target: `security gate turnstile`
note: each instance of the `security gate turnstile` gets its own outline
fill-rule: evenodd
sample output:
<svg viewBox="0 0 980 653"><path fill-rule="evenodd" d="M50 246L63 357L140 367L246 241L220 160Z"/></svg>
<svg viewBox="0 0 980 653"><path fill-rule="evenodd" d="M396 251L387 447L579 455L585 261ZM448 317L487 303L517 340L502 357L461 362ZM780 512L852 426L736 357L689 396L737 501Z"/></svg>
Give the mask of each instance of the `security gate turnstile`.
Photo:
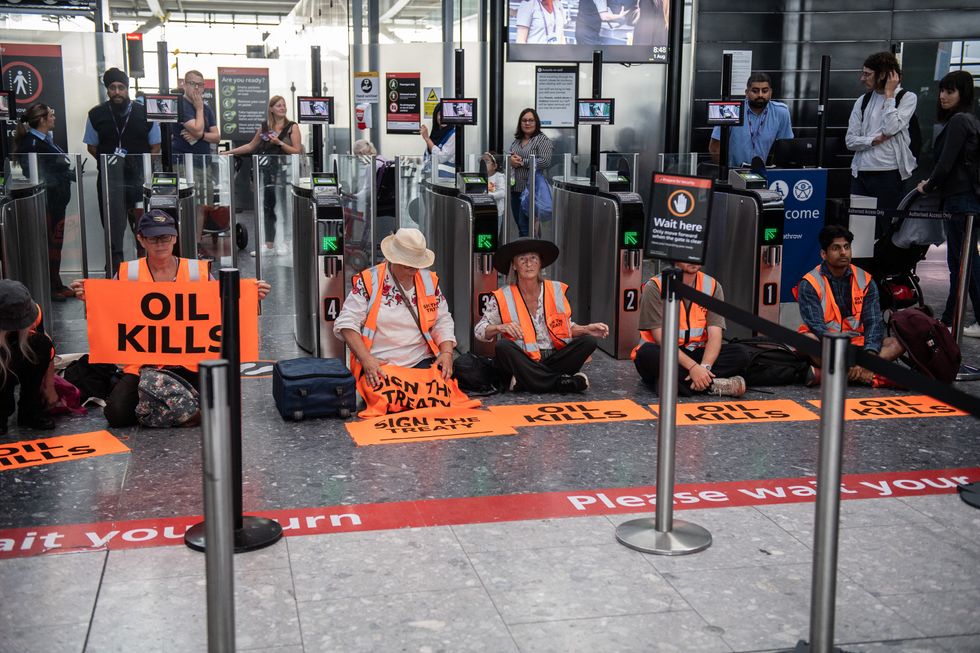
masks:
<svg viewBox="0 0 980 653"><path fill-rule="evenodd" d="M333 335L333 325L342 307L345 295L344 260L344 219L337 177L334 173L313 172L310 179L303 179L291 186L294 195L293 234L294 242L293 259L295 314L295 340L300 347L316 356L326 358L344 358L345 344Z"/></svg>
<svg viewBox="0 0 980 653"><path fill-rule="evenodd" d="M196 202L194 187L188 180L178 178L177 173L154 172L151 177L151 182L144 185L144 211L156 209L162 210L174 217L178 230L178 255L182 257L196 259L198 248L198 232Z"/></svg>
<svg viewBox="0 0 980 653"><path fill-rule="evenodd" d="M486 177L477 173L458 173L458 187L446 186L423 181L421 192L425 195L423 205L427 208L419 224L428 246L435 254L435 262L431 269L439 276L439 285L453 315L458 349L462 352L472 351L492 356L493 344L475 340L473 328L482 315L486 303L498 286L497 274L492 265L492 258L497 246L497 214L495 201L487 192Z"/></svg>
<svg viewBox="0 0 980 653"><path fill-rule="evenodd" d="M724 289L725 301L773 322L779 323L780 293L784 213L783 199L777 192L766 190L764 178L748 171L733 170L730 177L733 187L715 187L704 271L718 280ZM750 337L753 331L748 327L728 321L726 337Z"/></svg>
<svg viewBox="0 0 980 653"><path fill-rule="evenodd" d="M6 189L0 198L0 247L2 251L2 278L20 281L27 287L35 301L39 304L49 333L53 327L51 308L51 294L48 261L47 222L47 208L45 184L17 180L5 185L0 180L0 188Z"/></svg>
<svg viewBox="0 0 980 653"><path fill-rule="evenodd" d="M641 197L636 193L622 189L630 187L628 178L617 175L614 180L599 174L596 187L557 179L554 183L554 209L556 217L556 241L561 253L550 276L567 284L573 319L577 323L605 322L610 328L609 336L598 341L602 350L619 359L627 359L638 338L639 307L642 282L642 262L644 211Z"/></svg>

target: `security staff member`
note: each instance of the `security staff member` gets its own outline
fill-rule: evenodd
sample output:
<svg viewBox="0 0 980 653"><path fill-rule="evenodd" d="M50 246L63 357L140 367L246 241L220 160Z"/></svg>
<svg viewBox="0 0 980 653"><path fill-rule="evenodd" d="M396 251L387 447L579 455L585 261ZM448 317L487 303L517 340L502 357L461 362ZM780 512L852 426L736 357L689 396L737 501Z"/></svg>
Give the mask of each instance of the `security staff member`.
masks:
<svg viewBox="0 0 980 653"><path fill-rule="evenodd" d="M135 155L160 152L161 137L159 125L148 122L145 109L142 104L131 101L128 95L128 76L118 68L110 68L103 74L103 83L107 90L108 100L92 108L88 113L83 140L99 167L98 196L104 224L110 224L111 269L115 270L123 258L123 238L127 220L136 225L134 207L141 201L144 181L141 157ZM102 154L118 156L108 171L102 169ZM109 198L103 197L103 174L109 174Z"/></svg>
<svg viewBox="0 0 980 653"><path fill-rule="evenodd" d="M728 162L728 166L735 167L744 164L751 164L756 157L765 162L776 139L790 139L794 137L788 105L771 99L773 91L770 77L766 73L752 73L747 81L746 98L742 108L745 116L744 125L730 128ZM721 129L717 125L712 131L709 149L712 160L717 163L720 156L721 142Z"/></svg>

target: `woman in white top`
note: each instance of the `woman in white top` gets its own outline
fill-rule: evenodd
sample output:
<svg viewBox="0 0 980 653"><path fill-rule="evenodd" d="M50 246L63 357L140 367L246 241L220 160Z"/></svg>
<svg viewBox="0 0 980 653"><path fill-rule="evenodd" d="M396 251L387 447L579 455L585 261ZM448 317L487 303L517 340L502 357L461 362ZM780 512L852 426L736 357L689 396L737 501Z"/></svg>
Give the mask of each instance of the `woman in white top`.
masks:
<svg viewBox="0 0 980 653"><path fill-rule="evenodd" d="M488 184L488 192L494 199L496 204L498 216L498 226L504 214L507 190L506 179L503 173L499 171L496 156L490 152L485 152L482 158L486 169Z"/></svg>
<svg viewBox="0 0 980 653"><path fill-rule="evenodd" d="M517 28L516 43L549 44L566 44L564 33L567 19L567 14L561 0L524 0L517 11L516 22Z"/></svg>

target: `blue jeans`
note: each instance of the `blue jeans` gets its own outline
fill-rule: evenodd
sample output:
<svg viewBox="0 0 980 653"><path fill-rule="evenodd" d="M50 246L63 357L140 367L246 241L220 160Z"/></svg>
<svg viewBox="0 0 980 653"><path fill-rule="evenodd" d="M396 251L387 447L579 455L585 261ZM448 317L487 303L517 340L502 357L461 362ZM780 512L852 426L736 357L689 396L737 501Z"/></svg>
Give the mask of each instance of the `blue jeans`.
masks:
<svg viewBox="0 0 980 653"><path fill-rule="evenodd" d="M980 199L970 191L951 195L943 200L943 210L954 214L950 220L944 222L947 246L947 261L950 274L949 293L941 320L947 324L952 324L954 312L956 308L957 289L963 241L965 235L966 213L974 213L974 225L972 238L970 262L970 277L968 281L968 294L974 310L974 319L980 319L980 256L977 251L978 238L977 234L980 224Z"/></svg>
<svg viewBox="0 0 980 653"><path fill-rule="evenodd" d="M529 216L521 210L521 192L511 191L510 194L512 213L519 232L519 237L527 237L529 232Z"/></svg>

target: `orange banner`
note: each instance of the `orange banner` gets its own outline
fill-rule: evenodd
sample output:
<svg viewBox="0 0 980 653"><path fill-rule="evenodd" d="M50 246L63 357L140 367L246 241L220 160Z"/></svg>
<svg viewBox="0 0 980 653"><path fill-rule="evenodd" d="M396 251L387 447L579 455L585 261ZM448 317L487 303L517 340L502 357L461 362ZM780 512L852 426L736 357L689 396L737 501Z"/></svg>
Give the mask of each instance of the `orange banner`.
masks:
<svg viewBox="0 0 980 653"><path fill-rule="evenodd" d="M347 423L346 427L352 438L358 446L415 442L449 439L505 435L515 435L516 431L509 425L507 420L484 410L448 408L429 408L403 412L358 422Z"/></svg>
<svg viewBox="0 0 980 653"><path fill-rule="evenodd" d="M736 402L684 403L676 405L676 424L681 425L725 424L757 422L801 421L818 420L820 416L791 400L779 400L747 401L741 400ZM648 407L659 416L659 404L652 404Z"/></svg>
<svg viewBox="0 0 980 653"><path fill-rule="evenodd" d="M581 424L588 423L655 419L642 406L630 400L590 401L581 400L573 402L561 402L531 405L506 405L490 406L488 410L508 420L512 426L532 426L562 424Z"/></svg>
<svg viewBox="0 0 980 653"><path fill-rule="evenodd" d="M0 471L61 462L130 451L124 444L106 430L27 441L0 444Z"/></svg>
<svg viewBox="0 0 980 653"><path fill-rule="evenodd" d="M86 308L91 362L146 365L193 365L203 360L220 358L221 334L221 309L218 282L141 282L90 279L85 281ZM243 278L240 282L240 356L242 361L258 360L258 310L257 281Z"/></svg>
<svg viewBox="0 0 980 653"><path fill-rule="evenodd" d="M426 369L405 368L389 364L381 366L382 382L378 385L370 388L363 374L357 381L357 390L366 403L366 408L357 415L365 419L382 415L424 408L445 408L454 407L458 409L478 408L481 401L469 398L459 389L455 380L443 381L441 370L434 366Z"/></svg>
<svg viewBox="0 0 980 653"><path fill-rule="evenodd" d="M861 398L850 398L845 400L844 419L885 419L959 416L967 414L926 395L914 396ZM821 404L821 400L812 400L808 402L819 408Z"/></svg>

